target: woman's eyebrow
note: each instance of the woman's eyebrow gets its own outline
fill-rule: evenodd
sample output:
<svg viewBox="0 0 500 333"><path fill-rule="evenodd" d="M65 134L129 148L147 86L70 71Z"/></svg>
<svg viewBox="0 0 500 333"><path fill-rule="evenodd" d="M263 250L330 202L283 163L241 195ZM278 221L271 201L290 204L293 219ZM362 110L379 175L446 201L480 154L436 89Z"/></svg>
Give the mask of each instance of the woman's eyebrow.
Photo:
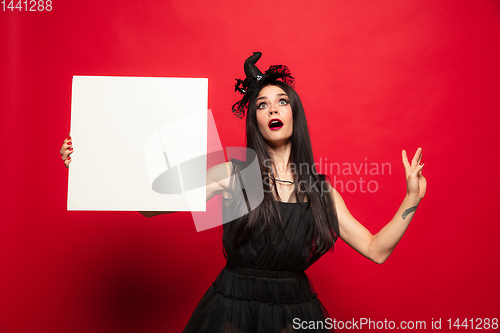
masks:
<svg viewBox="0 0 500 333"><path fill-rule="evenodd" d="M276 95L277 97L286 96L288 97L289 96L285 93L280 93ZM262 97L258 97L257 100L258 101L262 99L266 99L269 97L265 96L260 96Z"/></svg>

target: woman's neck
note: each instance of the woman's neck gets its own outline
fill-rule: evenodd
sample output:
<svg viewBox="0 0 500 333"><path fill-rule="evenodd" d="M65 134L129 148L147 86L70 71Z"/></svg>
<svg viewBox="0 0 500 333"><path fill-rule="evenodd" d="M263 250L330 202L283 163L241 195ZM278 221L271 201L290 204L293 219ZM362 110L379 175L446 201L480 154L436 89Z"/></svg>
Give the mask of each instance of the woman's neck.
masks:
<svg viewBox="0 0 500 333"><path fill-rule="evenodd" d="M289 165L291 150L291 142L282 145L276 146L268 146L269 155L273 161L276 168L275 173L277 170L277 176L284 176L288 173L289 169Z"/></svg>

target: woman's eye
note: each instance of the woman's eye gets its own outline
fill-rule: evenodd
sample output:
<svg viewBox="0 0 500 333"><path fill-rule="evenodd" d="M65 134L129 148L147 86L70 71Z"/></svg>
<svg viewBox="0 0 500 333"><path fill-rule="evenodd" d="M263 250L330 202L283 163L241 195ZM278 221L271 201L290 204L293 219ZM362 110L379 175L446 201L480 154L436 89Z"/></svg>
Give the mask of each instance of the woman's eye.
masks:
<svg viewBox="0 0 500 333"><path fill-rule="evenodd" d="M259 104L257 108L260 109L262 109L266 107L267 106L266 103L263 103Z"/></svg>
<svg viewBox="0 0 500 333"><path fill-rule="evenodd" d="M288 103L288 101L284 99L283 99L279 101L279 105L287 105Z"/></svg>

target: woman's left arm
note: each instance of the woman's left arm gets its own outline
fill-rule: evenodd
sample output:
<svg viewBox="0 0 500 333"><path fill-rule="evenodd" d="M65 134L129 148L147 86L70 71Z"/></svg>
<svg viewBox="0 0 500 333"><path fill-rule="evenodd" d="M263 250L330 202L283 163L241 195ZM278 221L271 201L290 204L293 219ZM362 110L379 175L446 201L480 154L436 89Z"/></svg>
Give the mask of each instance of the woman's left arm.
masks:
<svg viewBox="0 0 500 333"><path fill-rule="evenodd" d="M422 174L423 163L421 163L422 153L422 149L418 148L410 165L405 151L401 152L406 176L407 190L407 194L398 210L392 220L377 233L373 235L360 223L354 218L348 210L343 199L337 191L333 189L332 193L338 215L340 236L345 242L362 255L375 262L381 264L388 258L402 237L408 226L422 198L424 197L426 189L426 181Z"/></svg>

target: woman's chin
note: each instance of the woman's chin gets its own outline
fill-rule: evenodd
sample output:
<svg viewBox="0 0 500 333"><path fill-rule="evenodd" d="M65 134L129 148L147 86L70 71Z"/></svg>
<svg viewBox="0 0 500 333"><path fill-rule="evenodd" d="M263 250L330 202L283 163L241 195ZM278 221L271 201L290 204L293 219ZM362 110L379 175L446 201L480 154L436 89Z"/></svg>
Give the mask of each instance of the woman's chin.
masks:
<svg viewBox="0 0 500 333"><path fill-rule="evenodd" d="M264 138L264 140L268 146L272 147L276 147L283 146L291 142L291 136L273 135L270 137Z"/></svg>

